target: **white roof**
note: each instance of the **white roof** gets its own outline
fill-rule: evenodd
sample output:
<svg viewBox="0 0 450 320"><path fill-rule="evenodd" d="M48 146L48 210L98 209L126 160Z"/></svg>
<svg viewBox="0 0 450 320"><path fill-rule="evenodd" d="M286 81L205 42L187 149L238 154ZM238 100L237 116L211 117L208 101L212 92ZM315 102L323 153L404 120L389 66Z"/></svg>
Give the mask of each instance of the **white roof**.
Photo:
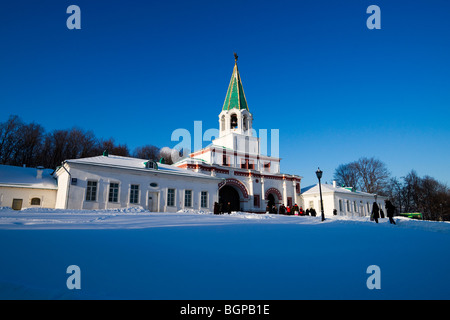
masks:
<svg viewBox="0 0 450 320"><path fill-rule="evenodd" d="M154 170L146 168L145 163L149 161L148 159L142 159L127 157L112 155L106 156L99 156L87 158L76 159L66 160L65 162L69 164L73 163L76 164L81 164L101 166L118 168L132 170ZM223 179L215 177L201 173L177 167L172 165L157 163L158 168L156 172L167 174L181 175L186 176L219 180Z"/></svg>
<svg viewBox="0 0 450 320"><path fill-rule="evenodd" d="M5 187L18 187L27 188L50 189L57 189L57 183L56 179L52 176L53 170L51 169L42 169L42 178L38 179L38 168L33 168L21 167L5 165L0 165L0 186Z"/></svg>
<svg viewBox="0 0 450 320"><path fill-rule="evenodd" d="M347 188L338 186L334 187L333 185L327 184L321 184L322 193L331 192L343 193L351 195L357 195L374 197L376 195L374 194L368 193L356 190L357 191L352 191ZM315 184L301 189L301 193L302 195L306 195L319 194L319 184ZM381 197L383 196L378 196Z"/></svg>

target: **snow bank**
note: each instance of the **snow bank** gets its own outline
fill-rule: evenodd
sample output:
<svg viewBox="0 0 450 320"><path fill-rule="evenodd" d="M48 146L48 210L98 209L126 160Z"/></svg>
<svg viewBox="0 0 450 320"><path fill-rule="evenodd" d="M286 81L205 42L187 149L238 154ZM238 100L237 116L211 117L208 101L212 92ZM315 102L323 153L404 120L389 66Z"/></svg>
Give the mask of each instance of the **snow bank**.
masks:
<svg viewBox="0 0 450 320"><path fill-rule="evenodd" d="M353 225L357 226L368 225L376 226L380 228L404 228L437 232L450 233L450 223L430 221L415 220L403 217L395 217L396 225L390 225L387 219L380 219L378 225L367 217L347 217L339 216L327 217L323 223L321 217L303 216L289 216L273 214L258 214L243 212L232 212L231 214L215 215L211 212L204 210L195 210L189 209L181 210L175 213L158 213L150 212L141 207L134 207L119 209L93 210L73 210L38 208L30 208L18 211L3 207L0 211L0 229L137 229L157 227L209 226L218 225L232 225L245 223L262 224L316 225L334 225L338 227L342 225Z"/></svg>

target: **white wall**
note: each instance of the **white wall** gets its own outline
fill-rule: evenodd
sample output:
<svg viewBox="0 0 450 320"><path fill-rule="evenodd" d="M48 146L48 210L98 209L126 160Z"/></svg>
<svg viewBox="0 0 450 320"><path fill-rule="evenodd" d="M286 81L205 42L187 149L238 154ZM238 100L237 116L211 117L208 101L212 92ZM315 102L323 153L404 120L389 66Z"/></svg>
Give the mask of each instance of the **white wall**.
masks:
<svg viewBox="0 0 450 320"><path fill-rule="evenodd" d="M97 209L124 208L138 206L149 210L149 194L155 195L157 199L152 200L158 202L157 210L161 212L176 212L181 209L185 208L184 203L184 190L192 190L192 206L186 209L191 209L212 211L214 202L218 200L218 191L217 187L220 180L216 179L208 179L185 176L165 174L157 171L140 171L76 164L67 165L65 165L72 177L77 179L76 185L70 183L69 188L69 199L67 202L67 209ZM58 179L58 186L62 186L58 195L58 206L66 206L66 191L64 187L67 183L67 178L68 174L61 168L57 173ZM97 181L96 201L86 201L86 194L88 180ZM110 183L119 183L118 201L115 203L109 201L109 187ZM130 203L130 193L131 185L139 185L139 190L138 203ZM167 206L167 190L170 188L175 189L175 202L174 206ZM208 191L208 208L201 208L200 199L201 191ZM156 183L158 187L151 187L149 183Z"/></svg>
<svg viewBox="0 0 450 320"><path fill-rule="evenodd" d="M353 217L368 216L371 214L372 207L374 200L373 196L365 195L361 195L356 193L352 194L351 193L347 194L335 192L324 192L322 195L325 216L333 216L333 209L337 209L337 215ZM311 200L318 216L320 213L320 194L302 194L302 205L304 210L309 209ZM378 205L384 212L386 217L386 212L384 203L385 197L379 196L377 200ZM339 201L340 199L342 202L342 210L340 210ZM367 207L367 203L369 203L369 208ZM349 205L347 208L347 202L348 201ZM355 201L356 203L356 211L355 208ZM362 206L360 205L362 200Z"/></svg>
<svg viewBox="0 0 450 320"><path fill-rule="evenodd" d="M12 207L13 199L22 199L22 209L33 207L55 208L57 190L53 189L39 189L31 188L9 187L0 187L0 206L7 207ZM40 205L31 205L31 199L38 198L40 199Z"/></svg>

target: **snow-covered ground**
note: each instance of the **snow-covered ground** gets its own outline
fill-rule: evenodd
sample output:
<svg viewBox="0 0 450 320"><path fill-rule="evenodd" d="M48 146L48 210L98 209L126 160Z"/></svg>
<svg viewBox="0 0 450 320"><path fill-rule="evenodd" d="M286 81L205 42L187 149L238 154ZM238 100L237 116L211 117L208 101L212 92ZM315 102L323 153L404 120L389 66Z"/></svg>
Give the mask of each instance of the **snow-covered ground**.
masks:
<svg viewBox="0 0 450 320"><path fill-rule="evenodd" d="M235 213L216 216L208 212L190 211L174 213L153 213L137 208L119 210L75 211L48 209L27 209L19 212L0 207L0 299L162 299L247 300L360 299L450 299L450 223L412 220L405 218L396 218L397 225L390 225L387 219L380 219L379 225L364 218L331 217L322 223L320 217L305 217L264 214ZM78 265L81 271L81 290L68 290L66 268L71 265ZM371 275L366 272L371 264L379 267L381 289L368 289L366 282Z"/></svg>

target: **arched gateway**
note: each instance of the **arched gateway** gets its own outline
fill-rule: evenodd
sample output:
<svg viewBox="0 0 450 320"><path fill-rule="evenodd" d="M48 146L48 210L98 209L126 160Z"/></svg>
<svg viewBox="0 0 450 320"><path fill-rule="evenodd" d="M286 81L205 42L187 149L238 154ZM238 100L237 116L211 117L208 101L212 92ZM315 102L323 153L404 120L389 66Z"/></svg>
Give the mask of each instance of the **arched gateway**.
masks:
<svg viewBox="0 0 450 320"><path fill-rule="evenodd" d="M248 192L245 186L239 180L230 178L223 181L218 185L219 189L219 203L221 203L224 211L226 211L227 205L230 201L231 209L233 211L240 211L244 209L241 206L241 199L248 198Z"/></svg>

